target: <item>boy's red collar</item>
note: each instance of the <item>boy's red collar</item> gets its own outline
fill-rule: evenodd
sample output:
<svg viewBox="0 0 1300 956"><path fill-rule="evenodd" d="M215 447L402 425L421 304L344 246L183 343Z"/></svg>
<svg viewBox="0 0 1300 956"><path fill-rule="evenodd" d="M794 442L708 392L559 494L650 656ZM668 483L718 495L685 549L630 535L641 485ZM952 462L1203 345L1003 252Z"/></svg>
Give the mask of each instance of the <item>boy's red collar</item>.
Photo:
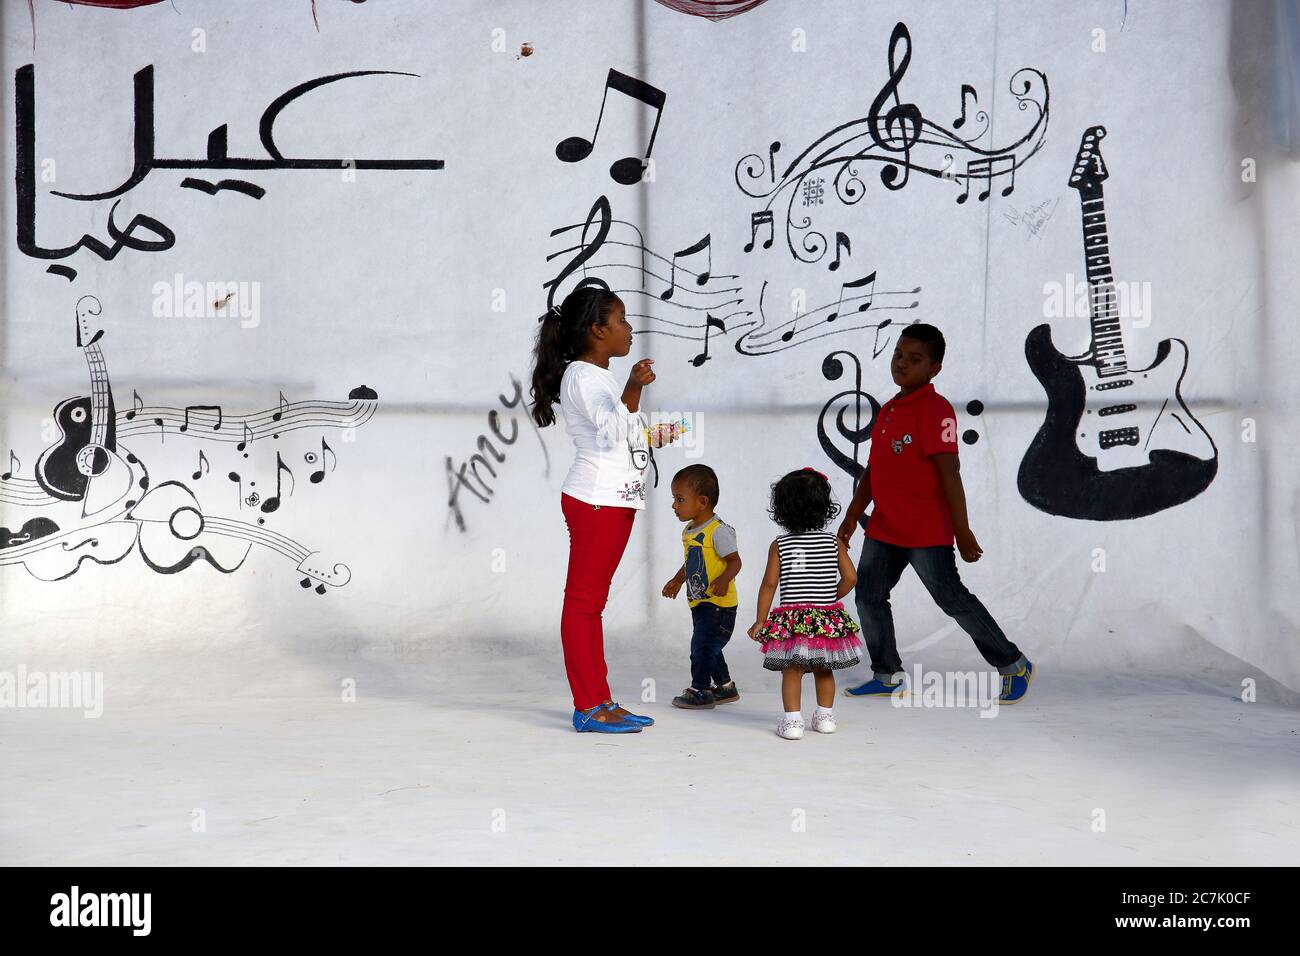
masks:
<svg viewBox="0 0 1300 956"><path fill-rule="evenodd" d="M932 382L928 382L924 385L919 387L914 391L905 396L900 397L896 396L887 403L896 406L907 403L925 394L934 394L935 390Z"/></svg>

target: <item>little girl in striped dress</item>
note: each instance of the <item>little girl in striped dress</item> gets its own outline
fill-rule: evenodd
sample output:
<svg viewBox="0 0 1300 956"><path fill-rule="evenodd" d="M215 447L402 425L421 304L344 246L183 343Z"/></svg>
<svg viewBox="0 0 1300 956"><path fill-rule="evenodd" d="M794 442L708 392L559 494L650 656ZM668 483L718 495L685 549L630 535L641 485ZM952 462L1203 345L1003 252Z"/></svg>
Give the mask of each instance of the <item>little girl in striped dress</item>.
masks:
<svg viewBox="0 0 1300 956"><path fill-rule="evenodd" d="M825 475L809 467L787 474L772 486L769 514L787 532L774 540L769 549L767 567L759 590L756 620L747 633L763 647L765 669L781 671L784 714L776 730L783 739L801 739L804 729L801 708L801 686L804 673L813 672L818 705L811 721L814 732L831 733L836 729L832 708L835 692L834 670L858 664L859 626L845 611L840 599L856 587L856 571L841 538L824 529L840 511ZM771 608L779 584L781 604Z"/></svg>

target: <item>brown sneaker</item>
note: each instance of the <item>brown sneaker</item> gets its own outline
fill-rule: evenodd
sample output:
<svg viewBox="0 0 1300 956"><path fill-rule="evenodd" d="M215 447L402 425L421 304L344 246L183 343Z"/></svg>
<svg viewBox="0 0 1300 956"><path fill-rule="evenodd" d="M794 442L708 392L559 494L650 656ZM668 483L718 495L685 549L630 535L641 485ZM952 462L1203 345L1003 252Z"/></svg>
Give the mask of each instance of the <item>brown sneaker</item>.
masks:
<svg viewBox="0 0 1300 956"><path fill-rule="evenodd" d="M712 688L712 693L715 704L723 704L735 702L740 699L740 695L734 681L731 681L724 685L718 686Z"/></svg>
<svg viewBox="0 0 1300 956"><path fill-rule="evenodd" d="M709 690L701 691L688 686L679 696L673 698L671 703L675 707L686 709L711 709L716 705L713 695Z"/></svg>

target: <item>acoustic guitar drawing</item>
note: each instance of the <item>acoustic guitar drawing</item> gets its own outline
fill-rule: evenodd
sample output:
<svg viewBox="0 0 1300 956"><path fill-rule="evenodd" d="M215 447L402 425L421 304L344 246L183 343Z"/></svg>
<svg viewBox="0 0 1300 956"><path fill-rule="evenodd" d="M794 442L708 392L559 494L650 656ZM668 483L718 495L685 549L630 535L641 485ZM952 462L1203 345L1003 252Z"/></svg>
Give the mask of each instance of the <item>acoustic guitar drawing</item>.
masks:
<svg viewBox="0 0 1300 956"><path fill-rule="evenodd" d="M85 355L91 378L91 395L66 399L56 406L53 417L62 437L38 458L35 469L36 480L47 493L64 501L83 501L83 517L99 513L122 500L132 489L132 471L117 452L115 433L115 411L104 358L98 344L104 330L90 331L89 317L99 314L101 306L94 296L83 296L77 305L77 343Z"/></svg>

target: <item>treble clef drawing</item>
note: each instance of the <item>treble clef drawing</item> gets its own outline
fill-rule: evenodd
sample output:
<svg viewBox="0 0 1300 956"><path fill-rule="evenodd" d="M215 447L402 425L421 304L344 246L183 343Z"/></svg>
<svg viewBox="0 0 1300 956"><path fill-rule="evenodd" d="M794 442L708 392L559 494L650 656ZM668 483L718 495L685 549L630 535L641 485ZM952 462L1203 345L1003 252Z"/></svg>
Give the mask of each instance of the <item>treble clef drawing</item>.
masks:
<svg viewBox="0 0 1300 956"><path fill-rule="evenodd" d="M901 20L893 28L888 46L888 79L871 100L869 112L838 123L795 154L782 173L773 165L783 144L774 139L764 152L746 153L735 166L735 184L749 197L765 201L761 208L749 210L750 240L742 249L753 254L763 234L762 249L771 249L778 224L775 205L784 200L786 247L799 262L819 262L832 245L809 211L827 191L846 206L856 205L868 195L861 172L865 163L879 163L879 180L891 192L902 190L916 173L956 188L952 197L957 205L966 205L973 183L983 187L976 194L978 203L989 200L995 180L1001 180L1001 196L1011 195L1017 172L1045 143L1049 111L1047 75L1029 66L1015 71L1008 84L1016 110L1030 121L1027 128L1003 143L992 143L989 112L982 109L968 116L971 103L980 102L974 84L962 83L960 91L961 114L950 129L926 117L921 106L900 96L900 86L912 60L912 36ZM837 262L852 238L854 256L864 252L864 240L839 227L832 235Z"/></svg>
<svg viewBox="0 0 1300 956"><path fill-rule="evenodd" d="M912 147L921 139L923 116L919 107L913 103L901 103L898 94L898 87L907 70L911 57L910 36L904 24L899 21L891 35L888 52L889 78L872 102L867 119L869 132L876 145L885 150L902 154L901 177L899 164L885 162L880 171L880 180L890 190L901 190L908 182ZM894 103L885 114L882 125L880 112L891 97ZM896 51L902 46L902 60L896 64Z"/></svg>
<svg viewBox="0 0 1300 956"><path fill-rule="evenodd" d="M584 264L592 258L601 247L609 233L612 221L612 212L607 196L601 195L595 202L588 214L580 235L579 245L547 256L547 261L564 254L577 251L571 261L566 264L555 278L543 283L543 288L548 290L547 309L554 306L557 291L568 277L580 268L585 268ZM588 231L597 220L599 224L594 238L590 243L587 239ZM550 232L552 237L572 227L561 227Z"/></svg>
<svg viewBox="0 0 1300 956"><path fill-rule="evenodd" d="M833 463L851 477L855 486L866 467L859 461L863 447L869 443L880 405L875 398L862 390L862 364L855 354L846 350L838 350L826 355L822 365L822 374L829 381L836 381L844 375L844 363L837 357L843 355L852 360L855 370L853 388L838 392L829 399L820 412L817 425L818 440L823 450ZM828 434L827 421L833 415L836 435ZM858 523L865 528L867 520L863 516ZM844 448L838 447L837 438L846 443Z"/></svg>

